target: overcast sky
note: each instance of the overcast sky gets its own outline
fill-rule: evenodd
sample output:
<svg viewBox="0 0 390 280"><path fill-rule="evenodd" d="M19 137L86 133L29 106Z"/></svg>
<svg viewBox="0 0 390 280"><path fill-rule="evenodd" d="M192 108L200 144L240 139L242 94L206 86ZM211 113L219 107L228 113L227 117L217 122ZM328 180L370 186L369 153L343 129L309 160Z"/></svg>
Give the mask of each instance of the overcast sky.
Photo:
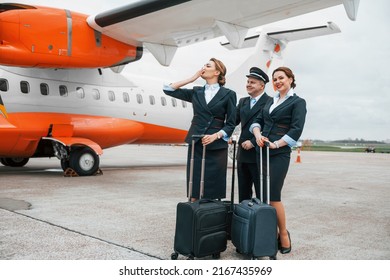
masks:
<svg viewBox="0 0 390 280"><path fill-rule="evenodd" d="M389 26L390 0L361 0L357 18L355 22L348 19L342 5L276 23L275 25L283 27L304 27L309 24L319 25L331 21L337 24L342 32L337 34L298 41L289 43L283 57L283 64L291 68L295 73L297 82L296 93L306 99L308 112L305 129L301 139L316 139L329 140L362 138L368 140L390 140L390 81L388 72L390 59ZM151 67L164 78L169 74L176 73L185 74L185 70L190 75L210 57L217 57L224 61L230 71L237 63L237 59L241 59L246 53L242 52L233 59L218 46L219 39L178 50L169 70L158 65L156 61L149 55L145 55L140 61L126 67L125 72L130 74L134 71L141 73L145 72L145 68L151 71ZM93 4L89 1L69 0L65 1L53 0L32 0L16 2L64 8L88 14L95 14L119 6L129 4L130 0L94 0ZM272 95L270 87L266 91ZM178 79L184 78L179 75Z"/></svg>

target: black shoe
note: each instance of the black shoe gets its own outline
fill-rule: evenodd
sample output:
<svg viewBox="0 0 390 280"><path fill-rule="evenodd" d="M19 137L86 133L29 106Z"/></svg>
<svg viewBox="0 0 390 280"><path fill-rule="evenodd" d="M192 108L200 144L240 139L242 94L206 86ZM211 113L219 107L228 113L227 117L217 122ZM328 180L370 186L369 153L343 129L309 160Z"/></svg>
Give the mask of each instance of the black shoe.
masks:
<svg viewBox="0 0 390 280"><path fill-rule="evenodd" d="M288 247L282 247L280 244L280 253L283 254L287 254L291 252L291 244L290 233L287 231L290 244L290 246Z"/></svg>
<svg viewBox="0 0 390 280"><path fill-rule="evenodd" d="M281 245L280 236L279 234L277 238L278 246L278 250L282 249L281 248Z"/></svg>

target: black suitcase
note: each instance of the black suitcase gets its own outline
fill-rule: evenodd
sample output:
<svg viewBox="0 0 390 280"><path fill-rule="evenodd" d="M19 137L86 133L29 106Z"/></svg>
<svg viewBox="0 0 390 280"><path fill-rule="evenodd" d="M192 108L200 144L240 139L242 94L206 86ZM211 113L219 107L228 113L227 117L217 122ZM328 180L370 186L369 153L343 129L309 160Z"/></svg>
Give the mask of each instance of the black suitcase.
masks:
<svg viewBox="0 0 390 280"><path fill-rule="evenodd" d="M266 180L267 184L267 203L264 203L263 194L263 178L262 149L260 149L260 186L261 200L254 198L249 200L245 200L235 206L232 221L232 229L231 236L232 242L236 248L237 252L251 256L252 260L258 257L268 257L271 259L275 259L278 251L277 232L277 218L275 208L270 205L270 187L269 164L269 148L267 145L267 176Z"/></svg>
<svg viewBox="0 0 390 280"><path fill-rule="evenodd" d="M205 156L206 146L203 147L200 190L201 198L195 202L190 201L192 190L193 165L194 147L195 143L193 139L192 144L192 154L190 170L189 195L189 202L181 202L177 204L176 217L176 224L174 242L174 253L171 254L171 260L177 259L179 254L186 256L190 259L206 257L211 255L215 259L220 258L220 253L226 250L227 246L227 207L220 201L202 198L204 191L204 176ZM200 136L192 136L195 137L202 137Z"/></svg>

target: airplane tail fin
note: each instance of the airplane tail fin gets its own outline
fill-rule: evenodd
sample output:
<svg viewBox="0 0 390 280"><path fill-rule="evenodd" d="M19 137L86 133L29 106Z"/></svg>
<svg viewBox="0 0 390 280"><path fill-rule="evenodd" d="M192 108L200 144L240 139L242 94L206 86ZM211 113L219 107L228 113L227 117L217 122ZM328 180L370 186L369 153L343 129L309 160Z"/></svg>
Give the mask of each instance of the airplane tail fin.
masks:
<svg viewBox="0 0 390 280"><path fill-rule="evenodd" d="M328 35L341 32L337 25L329 21L326 25L311 27L278 31L264 30L258 34L245 38L242 48L246 48L255 47L253 52L232 74L227 76L227 87L231 88L239 92L245 89L246 80L246 76L249 72L250 68L255 66L260 68L269 75L271 74L269 70L270 70L273 60L277 57L282 59L282 52L290 41L299 40L319 36ZM233 49L229 43L221 43L221 45L229 49Z"/></svg>
<svg viewBox="0 0 390 280"><path fill-rule="evenodd" d="M0 113L6 118L8 118L7 112L5 108L4 104L2 100L1 95L0 96Z"/></svg>

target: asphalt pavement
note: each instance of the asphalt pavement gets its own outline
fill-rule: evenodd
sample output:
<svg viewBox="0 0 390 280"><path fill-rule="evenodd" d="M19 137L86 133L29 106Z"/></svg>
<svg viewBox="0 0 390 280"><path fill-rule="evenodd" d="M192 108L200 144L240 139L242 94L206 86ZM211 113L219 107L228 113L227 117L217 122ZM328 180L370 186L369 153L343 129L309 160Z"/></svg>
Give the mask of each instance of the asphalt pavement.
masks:
<svg viewBox="0 0 390 280"><path fill-rule="evenodd" d="M64 177L57 159L33 159L23 168L0 167L0 260L168 260L173 250L176 208L177 203L185 200L185 170L187 147L183 146L128 145L105 150L101 160L102 175L87 177ZM292 241L292 253L284 255L278 254L278 260L390 260L390 154L321 152L301 151L300 164L296 162L298 156L295 150L291 156L291 163L282 194L287 216L287 225ZM239 260L248 258L237 253L229 241L227 250L221 253L221 260ZM228 172L228 195L230 192L231 160Z"/></svg>

